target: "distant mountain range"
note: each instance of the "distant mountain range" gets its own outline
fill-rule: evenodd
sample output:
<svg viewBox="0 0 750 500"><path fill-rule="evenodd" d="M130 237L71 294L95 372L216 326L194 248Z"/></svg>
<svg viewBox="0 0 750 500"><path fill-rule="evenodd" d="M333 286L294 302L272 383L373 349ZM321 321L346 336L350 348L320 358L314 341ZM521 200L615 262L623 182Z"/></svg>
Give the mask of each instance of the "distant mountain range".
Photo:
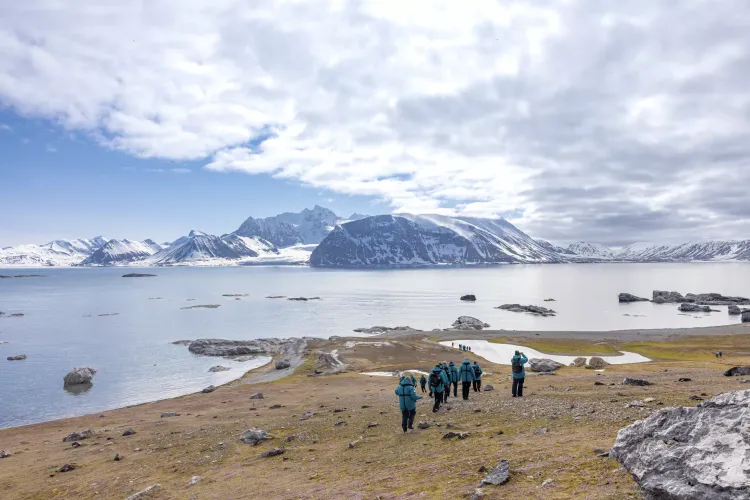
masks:
<svg viewBox="0 0 750 500"><path fill-rule="evenodd" d="M750 261L750 240L695 242L673 245L637 243L616 250L600 244L579 242L563 247L544 240L532 238L502 218L494 219L403 214L373 216L354 214L347 218L340 217L327 208L316 206L298 213L284 213L274 217L246 219L235 232L219 236L194 231L172 242L158 243L150 239L141 241L109 239L102 237L73 240L57 240L41 245L26 244L0 249L0 267L106 266L237 265L294 265L309 264L313 266L351 268L519 263L650 262L732 261Z"/></svg>

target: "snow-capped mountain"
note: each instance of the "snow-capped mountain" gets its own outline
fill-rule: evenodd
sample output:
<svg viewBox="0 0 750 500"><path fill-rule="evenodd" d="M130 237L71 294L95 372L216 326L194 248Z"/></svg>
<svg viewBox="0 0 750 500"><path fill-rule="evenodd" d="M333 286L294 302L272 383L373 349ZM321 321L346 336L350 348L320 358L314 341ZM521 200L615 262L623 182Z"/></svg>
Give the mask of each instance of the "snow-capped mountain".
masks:
<svg viewBox="0 0 750 500"><path fill-rule="evenodd" d="M158 252L143 261L144 264L153 265L170 265L184 263L192 263L215 260L232 261L244 258L272 254L276 255L280 252L273 244L258 237L244 237L233 233L220 237L193 230L186 236L179 238L168 247Z"/></svg>
<svg viewBox="0 0 750 500"><path fill-rule="evenodd" d="M317 205L312 209L305 209L299 213L283 213L274 217L258 219L250 217L236 230L234 234L247 237L256 236L266 240L279 247L284 247L303 244L318 244L331 232L336 225L344 220L329 209Z"/></svg>
<svg viewBox="0 0 750 500"><path fill-rule="evenodd" d="M135 241L126 239L120 240L112 239L97 249L79 264L84 266L95 265L111 265L127 263L141 260L154 254L163 249L160 245L149 239L142 241Z"/></svg>
<svg viewBox="0 0 750 500"><path fill-rule="evenodd" d="M576 254L567 248L556 245L546 240L540 239L536 239L537 243L551 252L562 255L566 255L571 256Z"/></svg>
<svg viewBox="0 0 750 500"><path fill-rule="evenodd" d="M691 242L675 245L664 245L645 243L634 243L623 248L616 256L617 260L640 261L680 262L697 261L750 261L750 240L741 240L739 241L723 241Z"/></svg>
<svg viewBox="0 0 750 500"><path fill-rule="evenodd" d="M615 252L610 248L598 243L579 242L568 245L567 249L571 254L588 259L605 260L609 260L615 258Z"/></svg>
<svg viewBox="0 0 750 500"><path fill-rule="evenodd" d="M310 258L310 265L324 267L418 266L422 265L533 262L564 262L560 255L544 247L504 219L485 219L461 217L456 218L437 215L422 215L400 214L376 216L346 223L336 227L313 252Z"/></svg>
<svg viewBox="0 0 750 500"><path fill-rule="evenodd" d="M69 266L76 265L86 258L98 248L108 241L100 236L90 239L62 240L55 240L42 245L32 244L17 245L0 249L0 267L6 266L11 267L38 267Z"/></svg>

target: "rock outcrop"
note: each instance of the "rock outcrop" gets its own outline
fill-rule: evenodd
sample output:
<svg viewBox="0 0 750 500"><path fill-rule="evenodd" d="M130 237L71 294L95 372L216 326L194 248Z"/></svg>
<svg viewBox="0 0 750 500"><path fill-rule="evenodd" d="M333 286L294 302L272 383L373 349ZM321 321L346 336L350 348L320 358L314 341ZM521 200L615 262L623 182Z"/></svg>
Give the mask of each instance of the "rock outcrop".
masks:
<svg viewBox="0 0 750 500"><path fill-rule="evenodd" d="M252 445L254 446L258 444L272 438L267 431L257 428L252 428L247 430L241 435L240 439L243 443Z"/></svg>
<svg viewBox="0 0 750 500"><path fill-rule="evenodd" d="M717 293L707 293L697 294L689 293L684 296L678 292L674 291L664 291L654 290L652 298L654 303L660 304L667 303L693 303L699 305L750 305L750 298L738 296L727 296Z"/></svg>
<svg viewBox="0 0 750 500"><path fill-rule="evenodd" d="M468 316L461 316L452 324L452 328L446 329L447 330L481 330L485 328L489 328L490 325L481 321L476 318Z"/></svg>
<svg viewBox="0 0 750 500"><path fill-rule="evenodd" d="M625 378L622 383L623 385L642 386L648 386L652 384L649 381L641 379L627 378Z"/></svg>
<svg viewBox="0 0 750 500"><path fill-rule="evenodd" d="M703 312L707 313L712 312L718 312L718 310L712 309L707 305L704 306L693 303L683 303L679 306L678 310L682 312Z"/></svg>
<svg viewBox="0 0 750 500"><path fill-rule="evenodd" d="M129 273L121 276L124 278L129 278L148 277L154 277L158 276L154 274L140 273Z"/></svg>
<svg viewBox="0 0 750 500"><path fill-rule="evenodd" d="M537 358L529 359L529 367L531 371L536 372L544 372L546 373L554 371L562 367L562 364L550 359L543 358L541 359Z"/></svg>
<svg viewBox="0 0 750 500"><path fill-rule="evenodd" d="M64 377L64 386L68 386L91 383L93 378L97 372L97 370L93 368L87 367L76 367Z"/></svg>
<svg viewBox="0 0 750 500"><path fill-rule="evenodd" d="M742 323L750 323L750 310L747 310L742 313L741 320Z"/></svg>
<svg viewBox="0 0 750 500"><path fill-rule="evenodd" d="M496 307L496 309L507 310L513 312L528 313L540 316L547 317L556 315L555 311L550 309L538 306L531 305L509 304L506 304Z"/></svg>
<svg viewBox="0 0 750 500"><path fill-rule="evenodd" d="M10 361L24 360L28 357L24 354L19 354L21 355L15 355L7 357L7 360Z"/></svg>
<svg viewBox="0 0 750 500"><path fill-rule="evenodd" d="M231 370L231 368L219 365L218 365L211 367L208 371L212 373L222 372Z"/></svg>
<svg viewBox="0 0 750 500"><path fill-rule="evenodd" d="M276 361L275 365L275 369L280 370L286 369L290 367L291 365L290 361L288 359L284 359L282 360Z"/></svg>
<svg viewBox="0 0 750 500"><path fill-rule="evenodd" d="M498 466L487 475L481 482L482 485L500 485L505 483L509 481L510 477L509 462L505 460L501 460Z"/></svg>
<svg viewBox="0 0 750 500"><path fill-rule="evenodd" d="M743 310L738 307L738 306L733 304L728 306L728 314L731 315L741 315Z"/></svg>
<svg viewBox="0 0 750 500"><path fill-rule="evenodd" d="M629 293L620 293L618 297L618 301L621 303L629 303L636 302L649 301L649 299L636 296Z"/></svg>
<svg viewBox="0 0 750 500"><path fill-rule="evenodd" d="M195 354L207 356L226 357L265 354L283 354L290 351L303 350L306 345L306 340L302 338L295 339L260 339L241 341L236 340L214 339L200 339L190 342L188 350Z"/></svg>
<svg viewBox="0 0 750 500"><path fill-rule="evenodd" d="M750 425L750 390L722 394L694 407L675 408L662 410L619 431L616 441L611 453L642 487L648 499L683 500L750 500L750 485L746 471L750 470L750 437L747 430Z"/></svg>
<svg viewBox="0 0 750 500"><path fill-rule="evenodd" d="M376 334L380 334L393 331L419 331L409 326L385 327L387 326L374 326L369 328L359 328L352 330L357 333Z"/></svg>
<svg viewBox="0 0 750 500"><path fill-rule="evenodd" d="M473 294L468 294L460 297L461 302L462 301L466 301L473 302L477 300L475 295Z"/></svg>
<svg viewBox="0 0 750 500"><path fill-rule="evenodd" d="M590 369L602 369L610 365L604 360L600 357L595 356L590 358L586 367Z"/></svg>
<svg viewBox="0 0 750 500"><path fill-rule="evenodd" d="M571 364L571 366L578 367L585 367L588 360L584 357L576 357Z"/></svg>
<svg viewBox="0 0 750 500"><path fill-rule="evenodd" d="M724 373L724 375L729 377L734 376L743 376L750 375L750 366L739 366L728 369Z"/></svg>

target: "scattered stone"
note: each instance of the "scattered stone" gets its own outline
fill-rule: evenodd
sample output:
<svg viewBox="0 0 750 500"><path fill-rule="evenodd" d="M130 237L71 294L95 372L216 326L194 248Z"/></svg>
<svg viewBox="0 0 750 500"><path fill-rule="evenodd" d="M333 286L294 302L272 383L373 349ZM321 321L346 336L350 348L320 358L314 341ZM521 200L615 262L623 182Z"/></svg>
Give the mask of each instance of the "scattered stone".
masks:
<svg viewBox="0 0 750 500"><path fill-rule="evenodd" d="M704 398L701 397L696 395L692 395L689 399L695 401L704 401Z"/></svg>
<svg viewBox="0 0 750 500"><path fill-rule="evenodd" d="M600 357L595 356L590 358L585 368L592 369L602 369L608 366L610 364Z"/></svg>
<svg viewBox="0 0 750 500"><path fill-rule="evenodd" d="M542 428L536 430L534 434L537 435L542 435L548 433L548 429L546 427L542 427Z"/></svg>
<svg viewBox="0 0 750 500"><path fill-rule="evenodd" d="M618 297L618 301L621 303L628 303L645 301L649 301L649 299L643 298L633 295L629 293L620 293Z"/></svg>
<svg viewBox="0 0 750 500"><path fill-rule="evenodd" d="M585 367L588 360L584 357L576 357L571 364L571 366L578 367Z"/></svg>
<svg viewBox="0 0 750 500"><path fill-rule="evenodd" d="M747 499L749 494L747 476L743 471L750 469L750 457L747 453L747 429L750 424L750 389L722 394L696 406L662 410L619 431L611 453L632 476L645 492L647 498L679 500L709 499L714 500Z"/></svg>
<svg viewBox="0 0 750 500"><path fill-rule="evenodd" d="M120 454L116 454L114 458L114 461L121 461L122 459L122 458Z"/></svg>
<svg viewBox="0 0 750 500"><path fill-rule="evenodd" d="M65 464L56 471L62 473L75 470L78 467L74 464Z"/></svg>
<svg viewBox="0 0 750 500"><path fill-rule="evenodd" d="M122 436L125 437L130 436L136 434L136 433L132 428L128 428L127 430L123 432Z"/></svg>
<svg viewBox="0 0 750 500"><path fill-rule="evenodd" d="M290 361L287 359L283 359L285 360L280 360L275 362L275 368L278 370L286 369L290 367L291 365Z"/></svg>
<svg viewBox="0 0 750 500"><path fill-rule="evenodd" d="M643 400L644 403L648 403L647 404L655 401L655 398L651 397L648 397Z"/></svg>
<svg viewBox="0 0 750 500"><path fill-rule="evenodd" d="M633 401L626 405L626 408L635 407L643 407L645 406L644 402L640 401Z"/></svg>
<svg viewBox="0 0 750 500"><path fill-rule="evenodd" d="M340 421L336 423L335 426L344 426L348 424L344 421Z"/></svg>
<svg viewBox="0 0 750 500"><path fill-rule="evenodd" d="M203 305L198 305L182 307L180 308L181 310L202 309L215 309L221 307L221 305L217 304L201 304Z"/></svg>
<svg viewBox="0 0 750 500"><path fill-rule="evenodd" d="M192 476L188 483L189 487L190 486L194 485L201 481L201 476Z"/></svg>
<svg viewBox="0 0 750 500"><path fill-rule="evenodd" d="M486 384L483 389L485 391L493 391L494 389L494 387L490 384Z"/></svg>
<svg viewBox="0 0 750 500"><path fill-rule="evenodd" d="M204 393L211 393L215 391L215 386L211 385L202 390L201 392Z"/></svg>
<svg viewBox="0 0 750 500"><path fill-rule="evenodd" d="M15 355L7 357L7 360L10 361L24 360L28 357L24 354L19 354L21 355Z"/></svg>
<svg viewBox="0 0 750 500"><path fill-rule="evenodd" d="M166 418L179 416L179 413L175 412L165 412L161 414L161 418Z"/></svg>
<svg viewBox="0 0 750 500"><path fill-rule="evenodd" d="M263 453L258 456L261 458L267 458L281 455L285 453L285 449L282 447L278 447Z"/></svg>
<svg viewBox="0 0 750 500"><path fill-rule="evenodd" d="M607 385L603 383L598 381L595 381L594 384L596 386L602 386Z"/></svg>
<svg viewBox="0 0 750 500"><path fill-rule="evenodd" d="M282 408L282 405L278 404L275 404L271 406L270 405L269 409L278 409Z"/></svg>
<svg viewBox="0 0 750 500"><path fill-rule="evenodd" d="M481 330L485 328L489 328L490 325L481 321L476 318L468 316L461 316L452 324L452 328L446 330Z"/></svg>
<svg viewBox="0 0 750 500"><path fill-rule="evenodd" d="M253 394L250 396L250 399L264 399L264 395L262 392L258 392Z"/></svg>
<svg viewBox="0 0 750 500"><path fill-rule="evenodd" d="M623 385L642 386L648 386L652 384L650 382L646 380L629 378L625 378L622 383Z"/></svg>
<svg viewBox="0 0 750 500"><path fill-rule="evenodd" d="M126 498L125 500L141 500L149 497L157 490L161 489L161 484L154 484L143 490L137 493Z"/></svg>
<svg viewBox="0 0 750 500"><path fill-rule="evenodd" d="M425 430L430 428L430 424L426 422L419 422L417 426L420 429Z"/></svg>
<svg viewBox="0 0 750 500"><path fill-rule="evenodd" d="M545 487L552 483L553 481L553 479L549 478L543 482L541 486L544 487Z"/></svg>
<svg viewBox="0 0 750 500"><path fill-rule="evenodd" d="M678 382L689 382L693 380L691 378L683 377L682 377L678 379Z"/></svg>
<svg viewBox="0 0 750 500"><path fill-rule="evenodd" d="M703 312L707 313L712 312L718 312L718 310L712 309L708 305L702 306L697 304L691 303L683 303L677 308L681 312Z"/></svg>
<svg viewBox="0 0 750 500"><path fill-rule="evenodd" d="M468 437L468 433L462 432L449 432L444 435L443 435L442 439L450 439L457 438L461 440L465 439Z"/></svg>
<svg viewBox="0 0 750 500"><path fill-rule="evenodd" d="M77 448L81 446L81 445L78 441L74 441L71 446L74 448Z"/></svg>
<svg viewBox="0 0 750 500"><path fill-rule="evenodd" d="M333 413L341 413L345 411L345 409L343 408L337 408L333 410Z"/></svg>
<svg viewBox="0 0 750 500"><path fill-rule="evenodd" d="M729 369L724 372L724 375L729 377L734 376L743 376L750 375L750 366L737 366Z"/></svg>
<svg viewBox="0 0 750 500"><path fill-rule="evenodd" d="M212 373L228 371L232 370L231 369L231 368L219 365L218 365L211 367L208 371Z"/></svg>
<svg viewBox="0 0 750 500"><path fill-rule="evenodd" d="M252 428L247 430L242 434L240 439L243 443L252 445L254 446L258 444L272 438L266 430L256 428Z"/></svg>
<svg viewBox="0 0 750 500"><path fill-rule="evenodd" d="M510 477L509 464L508 460L501 460L498 466L484 478L482 479L481 484L486 485L500 485L504 484L508 482Z"/></svg>
<svg viewBox="0 0 750 500"><path fill-rule="evenodd" d="M94 431L91 429L87 429L79 432L74 432L63 438L62 442L69 442L80 441L94 436Z"/></svg>
<svg viewBox="0 0 750 500"><path fill-rule="evenodd" d="M370 423L368 423L367 427L370 428L374 428L378 427L378 423L372 422Z"/></svg>
<svg viewBox="0 0 750 500"><path fill-rule="evenodd" d="M363 440L363 436L360 436L359 438L354 441L350 443L349 443L348 447L349 449L353 449L357 444Z"/></svg>
<svg viewBox="0 0 750 500"><path fill-rule="evenodd" d="M0 450L0 459L2 459L10 457L12 454L9 452L5 450Z"/></svg>
<svg viewBox="0 0 750 500"><path fill-rule="evenodd" d="M475 295L473 294L468 294L460 297L460 300L463 301L468 301L473 302L477 300Z"/></svg>
<svg viewBox="0 0 750 500"><path fill-rule="evenodd" d="M496 309L506 310L511 312L528 313L535 315L546 317L555 316L556 312L553 310L539 306L530 305L510 304L506 304L496 307Z"/></svg>
<svg viewBox="0 0 750 500"><path fill-rule="evenodd" d="M478 473L487 473L488 471L488 470L485 466L481 466L479 470L478 469Z"/></svg>
<svg viewBox="0 0 750 500"><path fill-rule="evenodd" d="M93 368L87 367L76 367L64 377L64 386L70 386L75 385L86 384L91 383L93 378L97 372L97 370Z"/></svg>
<svg viewBox="0 0 750 500"><path fill-rule="evenodd" d="M129 273L121 276L124 278L130 278L149 277L154 277L158 276L154 274L138 273Z"/></svg>
<svg viewBox="0 0 750 500"><path fill-rule="evenodd" d="M300 418L300 419L298 420L303 421L307 420L311 418L316 414L314 412L304 412Z"/></svg>
<svg viewBox="0 0 750 500"><path fill-rule="evenodd" d="M551 372L558 369L563 366L562 364L550 359L542 358L544 359L535 358L529 359L529 367L531 371L536 372Z"/></svg>

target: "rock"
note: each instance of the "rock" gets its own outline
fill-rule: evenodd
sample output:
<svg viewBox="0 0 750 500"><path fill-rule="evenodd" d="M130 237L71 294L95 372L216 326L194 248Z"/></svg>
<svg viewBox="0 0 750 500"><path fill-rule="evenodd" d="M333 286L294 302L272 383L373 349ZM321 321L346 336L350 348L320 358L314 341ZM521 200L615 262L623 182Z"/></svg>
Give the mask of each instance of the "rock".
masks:
<svg viewBox="0 0 750 500"><path fill-rule="evenodd" d="M271 296L266 296L267 299L282 299L287 297L283 295L269 295Z"/></svg>
<svg viewBox="0 0 750 500"><path fill-rule="evenodd" d="M242 434L240 439L243 443L252 445L254 446L258 444L272 438L266 430L256 428L252 428L247 430Z"/></svg>
<svg viewBox="0 0 750 500"><path fill-rule="evenodd" d="M129 273L121 276L124 278L130 278L149 277L153 277L157 276L155 274L135 273Z"/></svg>
<svg viewBox="0 0 750 500"><path fill-rule="evenodd" d="M21 355L15 355L7 357L8 362L9 361L24 360L28 357L24 354L19 354Z"/></svg>
<svg viewBox="0 0 750 500"><path fill-rule="evenodd" d="M750 366L737 366L729 369L724 372L724 376L729 376L727 377L736 376L743 376L750 375Z"/></svg>
<svg viewBox="0 0 750 500"><path fill-rule="evenodd" d="M201 481L201 476L192 476L188 483L189 487L190 486L194 485Z"/></svg>
<svg viewBox="0 0 750 500"><path fill-rule="evenodd" d="M275 367L278 370L286 369L290 367L291 365L290 361L288 359L285 359L277 361L276 360Z"/></svg>
<svg viewBox="0 0 750 500"><path fill-rule="evenodd" d="M733 304L728 306L728 314L731 315L741 315L742 311L738 306Z"/></svg>
<svg viewBox="0 0 750 500"><path fill-rule="evenodd" d="M291 297L286 300L293 301L300 301L304 302L314 300L322 300L321 297Z"/></svg>
<svg viewBox="0 0 750 500"><path fill-rule="evenodd" d="M430 424L426 422L419 422L417 426L420 429L425 430L430 428Z"/></svg>
<svg viewBox="0 0 750 500"><path fill-rule="evenodd" d="M546 427L542 427L542 428L537 429L534 434L537 435L542 435L548 433L548 429Z"/></svg>
<svg viewBox="0 0 750 500"><path fill-rule="evenodd" d="M671 303L684 302L685 298L679 292L673 291L662 291L654 290L652 293L652 300L656 303Z"/></svg>
<svg viewBox="0 0 750 500"><path fill-rule="evenodd" d="M278 409L282 408L282 405L278 404L276 404L271 406L270 405L269 409Z"/></svg>
<svg viewBox="0 0 750 500"><path fill-rule="evenodd" d="M375 326L370 328L357 328L352 331L359 333L376 334L380 334L393 331L419 331L409 326L385 327L387 326Z"/></svg>
<svg viewBox="0 0 750 500"><path fill-rule="evenodd" d="M485 384L483 388L484 391L493 391L494 389L494 387L490 384Z"/></svg>
<svg viewBox="0 0 750 500"><path fill-rule="evenodd" d="M504 484L508 482L510 477L509 464L508 460L501 460L498 466L484 478L482 479L481 484L486 485L500 485Z"/></svg>
<svg viewBox="0 0 750 500"><path fill-rule="evenodd" d="M367 425L368 428L374 428L378 427L378 423L372 422Z"/></svg>
<svg viewBox="0 0 750 500"><path fill-rule="evenodd" d="M68 386L75 385L91 383L91 382L97 371L96 369L88 367L76 367L64 377L64 386Z"/></svg>
<svg viewBox="0 0 750 500"><path fill-rule="evenodd" d="M551 372L556 370L563 366L562 364L550 359L542 358L544 359L535 358L529 359L529 367L531 371L536 372Z"/></svg>
<svg viewBox="0 0 750 500"><path fill-rule="evenodd" d="M127 430L123 432L122 436L125 437L130 436L136 434L136 433L132 428L128 428Z"/></svg>
<svg viewBox="0 0 750 500"><path fill-rule="evenodd" d="M212 373L228 371L232 370L231 369L231 368L219 365L218 365L211 367L208 371Z"/></svg>
<svg viewBox="0 0 750 500"><path fill-rule="evenodd" d="M121 455L120 454L116 454L113 460L116 461L121 461L122 459Z"/></svg>
<svg viewBox="0 0 750 500"><path fill-rule="evenodd" d="M467 438L468 437L468 433L462 432L449 432L444 435L443 435L442 439L450 439L457 438L462 440Z"/></svg>
<svg viewBox="0 0 750 500"><path fill-rule="evenodd" d="M741 321L742 323L746 323L750 322L750 310L744 310L741 317Z"/></svg>
<svg viewBox="0 0 750 500"><path fill-rule="evenodd" d="M262 392L258 392L253 394L250 396L250 399L264 399L264 395Z"/></svg>
<svg viewBox="0 0 750 500"><path fill-rule="evenodd" d="M58 472L62 473L72 471L76 469L78 467L74 464L65 464L57 470Z"/></svg>
<svg viewBox="0 0 750 500"><path fill-rule="evenodd" d="M469 301L473 302L477 300L475 295L471 294L467 294L460 297L460 300L463 301Z"/></svg>
<svg viewBox="0 0 750 500"><path fill-rule="evenodd" d="M5 450L0 450L0 459L2 459L10 457L12 454L9 452Z"/></svg>
<svg viewBox="0 0 750 500"><path fill-rule="evenodd" d="M604 360L600 357L595 356L590 358L586 367L586 368L591 369L602 369L610 365Z"/></svg>
<svg viewBox="0 0 750 500"><path fill-rule="evenodd" d="M161 418L166 418L179 416L179 414L175 412L165 412L161 414Z"/></svg>
<svg viewBox="0 0 750 500"><path fill-rule="evenodd" d="M354 441L349 443L348 446L349 449L353 449L357 444L363 440L363 436L360 436L359 438Z"/></svg>
<svg viewBox="0 0 750 500"><path fill-rule="evenodd" d="M643 298L627 293L620 293L618 297L618 301L621 303L629 303L645 301L649 301L649 299Z"/></svg>
<svg viewBox="0 0 750 500"><path fill-rule="evenodd" d="M557 300L553 298L548 298L543 300L546 302L554 302Z"/></svg>
<svg viewBox="0 0 750 500"><path fill-rule="evenodd" d="M195 354L207 356L224 357L231 357L264 354L281 354L284 358L288 357L292 354L297 355L303 352L307 345L307 339L303 338L295 338L293 339L259 339L242 341L221 339L199 339L190 343L188 350Z"/></svg>
<svg viewBox="0 0 750 500"><path fill-rule="evenodd" d="M647 404L655 401L655 398L651 397L650 397L643 399L643 402Z"/></svg>
<svg viewBox="0 0 750 500"><path fill-rule="evenodd" d="M62 442L69 442L80 441L94 436L94 431L91 429L87 429L79 432L74 432L63 438Z"/></svg>
<svg viewBox="0 0 750 500"><path fill-rule="evenodd" d="M221 307L221 305L217 304L203 304L199 305L196 305L183 307L179 308L182 310L203 309L215 309Z"/></svg>
<svg viewBox="0 0 750 500"><path fill-rule="evenodd" d="M547 486L553 482L553 479L549 478L550 479L546 479L541 485L542 487L546 487Z"/></svg>
<svg viewBox="0 0 750 500"><path fill-rule="evenodd" d="M282 447L278 447L263 453L258 456L261 458L265 458L277 456L281 455L285 453L285 449Z"/></svg>
<svg viewBox="0 0 750 500"><path fill-rule="evenodd" d="M682 377L678 379L678 382L689 382L693 380L691 378L683 377Z"/></svg>
<svg viewBox="0 0 750 500"><path fill-rule="evenodd" d="M460 330L481 330L484 328L489 328L490 325L479 320L473 317L467 316L460 316L452 325L451 329Z"/></svg>
<svg viewBox="0 0 750 500"><path fill-rule="evenodd" d="M126 498L125 500L140 500L148 498L152 496L155 492L161 488L161 484L154 484L143 490L137 493Z"/></svg>
<svg viewBox="0 0 750 500"><path fill-rule="evenodd" d="M571 364L571 366L578 367L585 367L588 360L584 357L578 357L574 359L574 360Z"/></svg>
<svg viewBox="0 0 750 500"><path fill-rule="evenodd" d="M250 295L248 294L222 294L223 297L237 298L246 297Z"/></svg>
<svg viewBox="0 0 750 500"><path fill-rule="evenodd" d="M696 395L692 395L689 399L693 401L704 401L704 398L701 397Z"/></svg>
<svg viewBox="0 0 750 500"><path fill-rule="evenodd" d="M645 492L647 498L677 500L737 500L750 498L750 488L745 471L750 470L750 456L747 452L747 430L750 425L750 390L722 394L696 406L661 410L620 430L611 453L633 477Z"/></svg>
<svg viewBox="0 0 750 500"><path fill-rule="evenodd" d="M596 386L602 386L607 385L603 383L598 381L595 381L594 384Z"/></svg>
<svg viewBox="0 0 750 500"><path fill-rule="evenodd" d="M629 378L625 378L622 383L623 385L644 386L648 386L652 384L646 380Z"/></svg>
<svg viewBox="0 0 750 500"><path fill-rule="evenodd" d="M555 316L557 313L553 310L539 306L530 305L510 304L505 304L500 306L496 307L496 309L506 310L514 312L528 313L544 317Z"/></svg>
<svg viewBox="0 0 750 500"><path fill-rule="evenodd" d="M333 410L333 413L341 413L345 411L345 409L343 408L337 408Z"/></svg>
<svg viewBox="0 0 750 500"><path fill-rule="evenodd" d="M625 406L627 407L625 408L632 407L643 407L645 406L644 402L640 401L633 401Z"/></svg>
<svg viewBox="0 0 750 500"><path fill-rule="evenodd" d="M667 303L667 300L663 297L660 296L655 298L651 301L655 304L663 304Z"/></svg>
<svg viewBox="0 0 750 500"><path fill-rule="evenodd" d="M691 303L682 303L678 308L679 311L684 312L703 312L707 313L712 312L718 312L718 310L712 309L707 305L703 306L697 304Z"/></svg>
<svg viewBox="0 0 750 500"><path fill-rule="evenodd" d="M314 412L304 412L300 418L300 419L298 420L303 421L307 420L311 418L316 414Z"/></svg>
<svg viewBox="0 0 750 500"><path fill-rule="evenodd" d="M481 466L479 470L478 469L478 473L487 473L488 471L488 470L485 466Z"/></svg>
<svg viewBox="0 0 750 500"><path fill-rule="evenodd" d="M215 386L211 385L202 390L201 392L205 394L206 393L211 393L215 391Z"/></svg>

